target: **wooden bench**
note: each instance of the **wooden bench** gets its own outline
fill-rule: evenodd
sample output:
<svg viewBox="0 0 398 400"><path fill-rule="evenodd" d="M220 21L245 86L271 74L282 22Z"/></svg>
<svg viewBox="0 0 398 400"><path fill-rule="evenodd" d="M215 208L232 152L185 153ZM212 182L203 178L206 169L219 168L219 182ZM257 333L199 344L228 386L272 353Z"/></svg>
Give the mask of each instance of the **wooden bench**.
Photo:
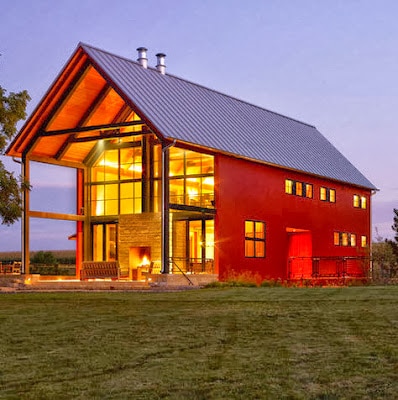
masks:
<svg viewBox="0 0 398 400"><path fill-rule="evenodd" d="M80 280L95 279L119 279L121 274L119 264L117 261L83 261L82 268L80 272Z"/></svg>

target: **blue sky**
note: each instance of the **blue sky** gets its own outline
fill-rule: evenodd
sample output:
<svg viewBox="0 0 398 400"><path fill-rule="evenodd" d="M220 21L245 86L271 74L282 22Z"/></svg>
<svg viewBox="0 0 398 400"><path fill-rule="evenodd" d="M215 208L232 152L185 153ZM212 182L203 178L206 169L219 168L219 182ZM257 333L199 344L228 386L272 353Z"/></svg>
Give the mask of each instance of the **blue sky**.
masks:
<svg viewBox="0 0 398 400"><path fill-rule="evenodd" d="M286 115L314 125L369 179L381 190L374 196L373 224L383 237L391 237L392 209L398 206L398 180L396 176L396 155L398 147L398 121L396 117L398 84L398 25L396 21L398 2L387 0L372 1L368 0L321 1L317 0L205 0L193 2L184 0L148 0L144 1L126 0L70 0L66 1L40 0L15 0L2 3L0 33L0 84L9 91L28 90L32 98L28 108L31 113L80 41L105 49L119 55L136 59L136 47L148 47L149 64L155 66L157 52L165 52L168 72ZM55 188L74 186L74 177L69 170L56 171L37 165L33 168L34 206L66 212L73 204L73 192ZM72 248L74 243L65 239L74 232L74 226L67 222L56 226L48 221L32 220L32 250ZM20 224L10 227L0 226L0 251L20 249ZM8 168L19 171L18 165L2 157Z"/></svg>

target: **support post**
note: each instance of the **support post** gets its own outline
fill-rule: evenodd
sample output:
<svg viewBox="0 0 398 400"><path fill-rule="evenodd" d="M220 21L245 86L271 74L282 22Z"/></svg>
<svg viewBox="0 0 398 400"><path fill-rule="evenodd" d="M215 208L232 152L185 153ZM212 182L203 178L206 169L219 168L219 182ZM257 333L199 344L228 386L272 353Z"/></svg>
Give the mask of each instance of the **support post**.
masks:
<svg viewBox="0 0 398 400"><path fill-rule="evenodd" d="M172 143L167 145L163 142L162 145L162 170L161 205L161 236L162 240L161 247L161 259L162 264L161 273L166 274L170 274L170 264L169 260L170 256L170 251L169 247L170 239L169 228L170 224L169 209L169 151L168 153L169 148L175 145L176 141L174 140Z"/></svg>
<svg viewBox="0 0 398 400"><path fill-rule="evenodd" d="M30 249L29 245L30 237L30 219L29 215L30 203L30 191L28 186L24 185L22 196L22 213L21 234L22 256L22 273L26 274L26 275L30 273ZM22 182L30 182L30 166L29 161L26 157L22 157L22 163L21 167Z"/></svg>

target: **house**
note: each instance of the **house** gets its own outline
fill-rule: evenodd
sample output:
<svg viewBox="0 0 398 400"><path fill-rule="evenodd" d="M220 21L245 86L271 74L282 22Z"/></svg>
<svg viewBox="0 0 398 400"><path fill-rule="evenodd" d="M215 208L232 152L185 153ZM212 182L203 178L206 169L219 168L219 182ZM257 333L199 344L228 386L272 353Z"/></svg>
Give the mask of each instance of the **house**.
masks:
<svg viewBox="0 0 398 400"><path fill-rule="evenodd" d="M23 176L29 181L30 162L38 162L68 167L76 169L77 198L75 215L30 210L28 190L24 193L23 248L25 273L29 272L29 226L31 218L47 218L76 221L77 277L83 261L118 261L122 269L129 269L132 279L140 279L140 267L156 264L163 275L190 274L217 274L220 280L235 274L247 274L262 279L309 279L328 276L366 276L369 258L371 196L376 189L315 127L166 73L165 54L157 54L156 68L148 67L147 49L139 48L136 62L84 44L80 44L7 150L7 155L22 159Z"/></svg>

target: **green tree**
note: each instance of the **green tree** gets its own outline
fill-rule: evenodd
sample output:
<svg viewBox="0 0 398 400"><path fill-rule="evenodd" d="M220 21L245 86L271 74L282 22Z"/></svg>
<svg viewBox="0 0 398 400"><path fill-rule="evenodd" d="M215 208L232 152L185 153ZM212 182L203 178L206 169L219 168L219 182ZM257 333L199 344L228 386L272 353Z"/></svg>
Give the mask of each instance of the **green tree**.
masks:
<svg viewBox="0 0 398 400"><path fill-rule="evenodd" d="M392 229L395 233L395 237L394 237L397 244L398 244L398 209L395 209L394 207L393 212L394 213Z"/></svg>
<svg viewBox="0 0 398 400"><path fill-rule="evenodd" d="M36 264L53 265L57 263L57 260L52 252L46 251L39 251L32 257L31 262L34 264Z"/></svg>
<svg viewBox="0 0 398 400"><path fill-rule="evenodd" d="M26 118L26 107L30 97L26 90L16 93L10 92L7 96L7 91L0 86L0 155L3 155L7 144L16 133L18 121L22 120ZM1 224L10 225L17 221L21 214L22 209L21 192L24 188L29 187L28 183L22 182L20 178L14 176L14 174L6 170L4 165L0 160L0 216Z"/></svg>

